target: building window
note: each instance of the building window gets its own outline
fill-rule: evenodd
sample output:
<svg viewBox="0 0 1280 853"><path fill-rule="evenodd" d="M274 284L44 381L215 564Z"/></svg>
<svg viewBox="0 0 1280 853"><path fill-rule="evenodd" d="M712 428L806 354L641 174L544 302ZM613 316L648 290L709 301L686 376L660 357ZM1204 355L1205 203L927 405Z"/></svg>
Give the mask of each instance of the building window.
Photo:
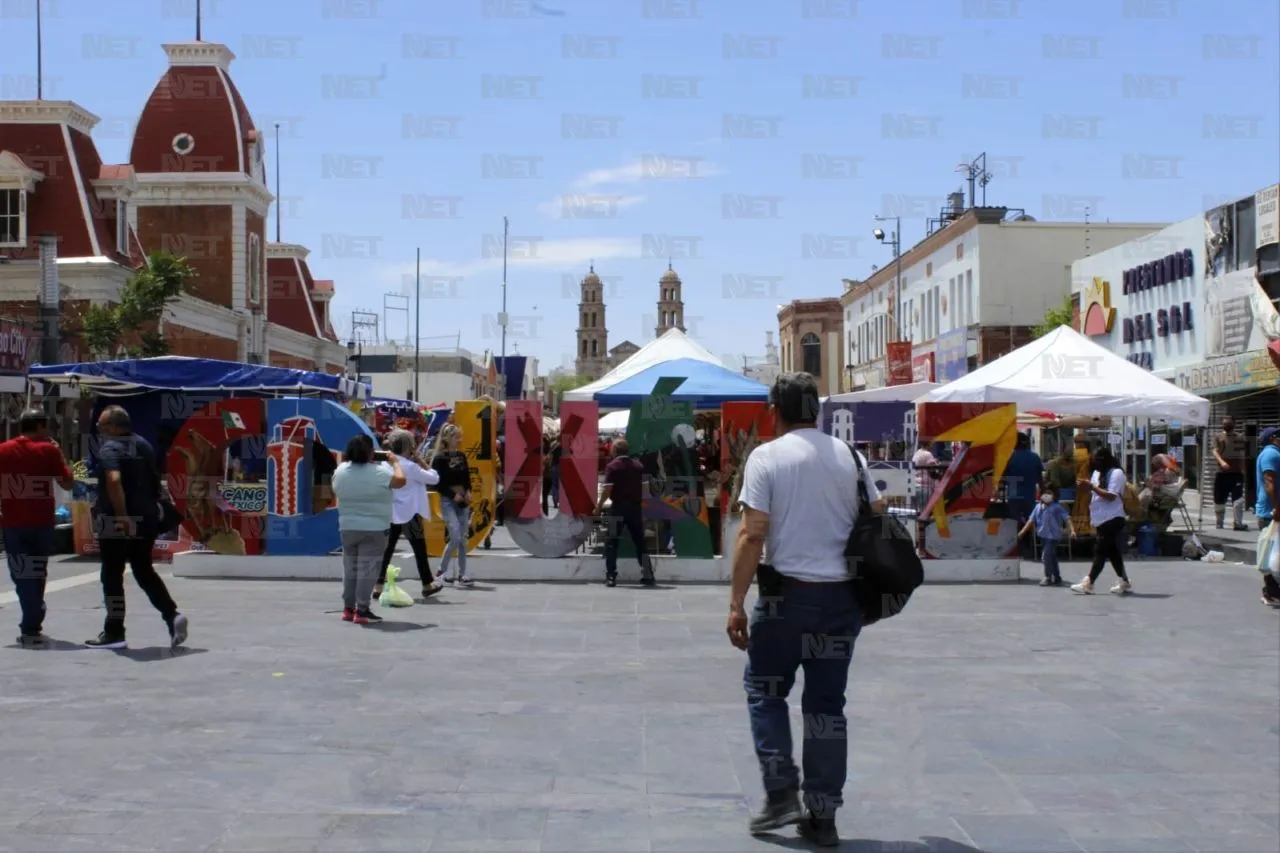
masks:
<svg viewBox="0 0 1280 853"><path fill-rule="evenodd" d="M1236 269L1247 268L1255 266L1257 253L1256 244L1256 212L1253 198L1246 198L1235 205L1234 245L1236 252L1235 264L1230 268ZM1227 263L1231 266L1231 258Z"/></svg>
<svg viewBox="0 0 1280 853"><path fill-rule="evenodd" d="M964 295L963 300L964 308L965 326L973 324L977 319L977 310L974 302L973 281L973 274L972 269L966 271L965 276Z"/></svg>
<svg viewBox="0 0 1280 853"><path fill-rule="evenodd" d="M128 204L123 200L116 200L116 232L117 250L120 255L130 256L130 249L128 211Z"/></svg>
<svg viewBox="0 0 1280 853"><path fill-rule="evenodd" d="M0 189L0 247L13 248L22 248L26 246L26 192L20 189Z"/></svg>
<svg viewBox="0 0 1280 853"><path fill-rule="evenodd" d="M964 256L964 243L959 243L956 247L956 260L962 260Z"/></svg>
<svg viewBox="0 0 1280 853"><path fill-rule="evenodd" d="M587 342L585 339L581 341L581 355L585 357L587 354Z"/></svg>
<svg viewBox="0 0 1280 853"><path fill-rule="evenodd" d="M262 267L263 263L260 239L257 234L251 234L249 238L249 300L256 303L261 299Z"/></svg>
<svg viewBox="0 0 1280 853"><path fill-rule="evenodd" d="M594 358L599 356L598 347L598 341L593 339L590 344L591 356Z"/></svg>
<svg viewBox="0 0 1280 853"><path fill-rule="evenodd" d="M195 141L192 135L188 133L182 133L174 137L171 144L172 149L176 154L183 155L190 154L194 149Z"/></svg>
<svg viewBox="0 0 1280 853"><path fill-rule="evenodd" d="M808 333L801 339L803 366L803 371L815 377L821 377L821 344L818 336L812 333Z"/></svg>

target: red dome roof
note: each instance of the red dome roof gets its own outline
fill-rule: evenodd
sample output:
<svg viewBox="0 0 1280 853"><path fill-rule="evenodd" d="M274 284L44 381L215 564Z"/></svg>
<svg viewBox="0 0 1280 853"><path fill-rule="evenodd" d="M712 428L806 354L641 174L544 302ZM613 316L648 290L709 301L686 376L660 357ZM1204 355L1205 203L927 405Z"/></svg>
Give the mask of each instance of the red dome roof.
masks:
<svg viewBox="0 0 1280 853"><path fill-rule="evenodd" d="M143 110L136 127L129 160L138 173L202 172L254 174L254 150L258 135L247 107L226 71L234 54L223 45L197 42L165 45L171 64L154 89Z"/></svg>

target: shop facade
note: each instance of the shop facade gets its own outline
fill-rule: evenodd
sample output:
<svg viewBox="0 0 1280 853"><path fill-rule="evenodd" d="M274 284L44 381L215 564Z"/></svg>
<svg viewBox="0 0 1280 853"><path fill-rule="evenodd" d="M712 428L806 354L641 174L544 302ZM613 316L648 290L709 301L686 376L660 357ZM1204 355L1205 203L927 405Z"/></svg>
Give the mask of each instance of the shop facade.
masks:
<svg viewBox="0 0 1280 853"><path fill-rule="evenodd" d="M1138 464L1134 475L1145 476L1151 455L1166 452L1181 460L1188 476L1206 495L1217 466L1206 449L1223 417L1234 417L1252 444L1261 428L1280 423L1280 392L1276 368L1267 347L1280 338L1280 316L1263 286L1259 268L1260 242L1277 233L1264 203L1259 220L1257 199L1265 199L1266 190L1168 226L1154 233L1074 263L1072 281L1080 301L1080 331L1100 345L1161 377L1211 401L1209 430L1182 429L1181 423L1156 424L1132 430L1123 441Z"/></svg>

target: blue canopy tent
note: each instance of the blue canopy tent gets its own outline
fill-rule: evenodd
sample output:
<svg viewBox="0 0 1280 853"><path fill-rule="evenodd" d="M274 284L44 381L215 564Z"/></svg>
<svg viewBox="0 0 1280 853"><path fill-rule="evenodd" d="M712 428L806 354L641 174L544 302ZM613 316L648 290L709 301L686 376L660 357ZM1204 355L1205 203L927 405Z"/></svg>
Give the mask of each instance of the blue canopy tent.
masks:
<svg viewBox="0 0 1280 853"><path fill-rule="evenodd" d="M673 394L673 400L694 403L696 408L706 409L717 408L724 402L767 400L769 389L762 384L714 363L690 358L683 358L657 364L596 393L594 398L601 408L625 408L650 396L659 380L665 378L684 378L683 382Z"/></svg>
<svg viewBox="0 0 1280 853"><path fill-rule="evenodd" d="M154 358L31 366L27 378L53 385L74 385L105 397L125 397L157 391L180 391L193 394L222 393L235 396L322 396L338 398L367 399L371 393L370 385L349 378L316 372L226 361L176 356Z"/></svg>

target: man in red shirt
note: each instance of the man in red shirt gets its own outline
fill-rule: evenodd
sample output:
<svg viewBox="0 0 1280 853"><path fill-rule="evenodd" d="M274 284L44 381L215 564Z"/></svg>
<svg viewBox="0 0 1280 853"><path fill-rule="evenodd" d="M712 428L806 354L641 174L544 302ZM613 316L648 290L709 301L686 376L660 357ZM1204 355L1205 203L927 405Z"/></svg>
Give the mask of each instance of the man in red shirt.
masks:
<svg viewBox="0 0 1280 853"><path fill-rule="evenodd" d="M42 411L30 408L20 416L20 436L0 444L0 520L9 570L21 608L20 643L25 646L39 646L45 641L42 632L45 609L44 599L49 559L53 552L56 505L53 483L69 491L75 480L60 449L50 435L48 416Z"/></svg>

